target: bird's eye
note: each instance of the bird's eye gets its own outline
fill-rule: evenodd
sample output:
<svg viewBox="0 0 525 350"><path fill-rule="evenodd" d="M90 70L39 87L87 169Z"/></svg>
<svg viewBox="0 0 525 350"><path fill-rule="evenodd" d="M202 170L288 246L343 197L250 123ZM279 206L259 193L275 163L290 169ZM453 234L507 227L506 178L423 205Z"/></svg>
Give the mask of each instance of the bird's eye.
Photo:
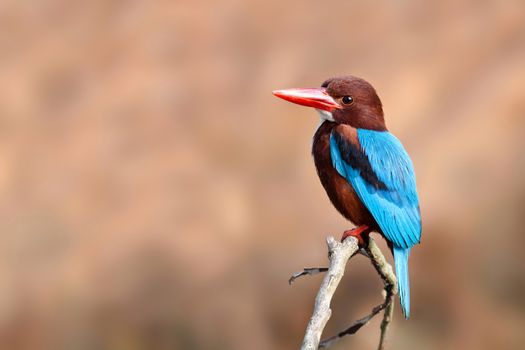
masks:
<svg viewBox="0 0 525 350"><path fill-rule="evenodd" d="M344 96L341 100L344 105L348 105L352 104L354 100L353 99L351 96Z"/></svg>

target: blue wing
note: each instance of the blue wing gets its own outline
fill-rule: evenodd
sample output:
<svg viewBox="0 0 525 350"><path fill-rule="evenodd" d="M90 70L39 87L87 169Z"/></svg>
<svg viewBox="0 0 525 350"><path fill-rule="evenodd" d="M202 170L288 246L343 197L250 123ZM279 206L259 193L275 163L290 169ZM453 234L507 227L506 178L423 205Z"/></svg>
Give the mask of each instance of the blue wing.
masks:
<svg viewBox="0 0 525 350"><path fill-rule="evenodd" d="M359 197L371 213L381 229L386 238L399 248L407 249L420 242L421 233L421 225L418 196L416 190L416 182L412 162L398 139L389 132L357 129L357 137L361 147L349 152L350 143L335 131L331 134L330 143L330 148L333 165L341 176L345 177L353 187Z"/></svg>

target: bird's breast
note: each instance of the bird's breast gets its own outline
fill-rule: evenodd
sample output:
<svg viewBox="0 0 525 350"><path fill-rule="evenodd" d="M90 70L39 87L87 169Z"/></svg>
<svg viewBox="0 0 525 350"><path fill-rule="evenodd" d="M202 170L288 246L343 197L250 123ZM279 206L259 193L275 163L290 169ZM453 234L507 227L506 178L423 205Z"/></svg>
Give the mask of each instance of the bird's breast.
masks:
<svg viewBox="0 0 525 350"><path fill-rule="evenodd" d="M319 178L331 202L340 213L356 225L366 225L374 227L378 226L369 211L364 205L357 195L351 184L345 178L341 176L333 166L330 151L330 136L333 129L337 124L329 121L325 121L319 127L314 136L312 148L312 153Z"/></svg>

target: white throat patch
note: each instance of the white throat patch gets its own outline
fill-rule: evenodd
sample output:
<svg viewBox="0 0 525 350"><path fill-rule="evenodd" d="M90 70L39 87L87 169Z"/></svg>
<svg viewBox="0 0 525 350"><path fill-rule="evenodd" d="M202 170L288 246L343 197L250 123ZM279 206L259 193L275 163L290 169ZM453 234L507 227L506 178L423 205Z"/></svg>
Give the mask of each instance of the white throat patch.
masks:
<svg viewBox="0 0 525 350"><path fill-rule="evenodd" d="M318 109L315 110L319 113L321 120L322 121L326 120L331 121L333 122L334 120L332 113L324 110Z"/></svg>

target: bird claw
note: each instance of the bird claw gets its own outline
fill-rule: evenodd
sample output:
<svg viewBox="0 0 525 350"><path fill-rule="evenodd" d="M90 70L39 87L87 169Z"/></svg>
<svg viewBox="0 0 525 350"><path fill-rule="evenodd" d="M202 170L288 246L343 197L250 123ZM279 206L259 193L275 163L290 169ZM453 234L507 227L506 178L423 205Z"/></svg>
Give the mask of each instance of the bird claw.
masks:
<svg viewBox="0 0 525 350"><path fill-rule="evenodd" d="M370 259L372 259L370 255L365 248L360 248L356 254L357 254L357 253L362 255Z"/></svg>
<svg viewBox="0 0 525 350"><path fill-rule="evenodd" d="M355 228L348 230L344 231L343 236L342 234L341 242L343 242L347 237L352 236L357 238L358 240L358 244L360 248L364 247L368 241L368 236L371 231L371 229L366 225L362 225Z"/></svg>

